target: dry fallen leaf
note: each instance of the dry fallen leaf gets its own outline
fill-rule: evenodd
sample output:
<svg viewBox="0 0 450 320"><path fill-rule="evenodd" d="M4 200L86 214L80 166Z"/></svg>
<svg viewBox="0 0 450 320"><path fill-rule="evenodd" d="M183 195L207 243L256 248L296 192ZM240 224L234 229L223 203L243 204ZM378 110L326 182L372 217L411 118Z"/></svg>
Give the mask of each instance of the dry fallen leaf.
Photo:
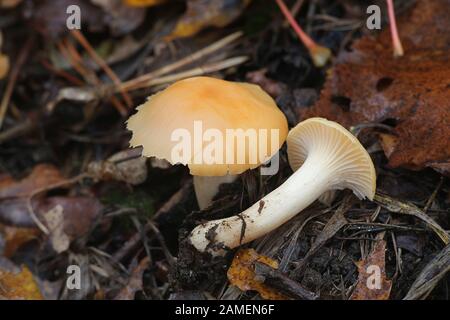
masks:
<svg viewBox="0 0 450 320"><path fill-rule="evenodd" d="M90 231L103 210L103 206L98 199L90 197L83 197L52 197L40 200L38 207L37 215L44 223L50 232L50 241L56 252L62 252L67 250L71 241L82 237Z"/></svg>
<svg viewBox="0 0 450 320"><path fill-rule="evenodd" d="M385 258L386 242L383 240L377 240L374 245L373 249L367 258L357 262L356 263L359 274L357 284L350 298L352 300L387 300L389 297L392 285L391 281L386 279L385 262Z"/></svg>
<svg viewBox="0 0 450 320"><path fill-rule="evenodd" d="M40 232L37 228L18 228L4 225L0 224L0 235L3 235L5 242L3 250L3 255L8 258L12 256L18 248L27 242L34 239L38 236Z"/></svg>
<svg viewBox="0 0 450 320"><path fill-rule="evenodd" d="M61 182L65 180L58 169L54 166L49 164L38 164L33 169L31 173L26 177L20 180L14 180L11 176L7 175L0 176L0 200L11 198L27 197L37 190L53 184Z"/></svg>
<svg viewBox="0 0 450 320"><path fill-rule="evenodd" d="M115 300L133 300L137 291L143 290L143 275L144 271L148 268L150 261L148 257L147 258L142 259L138 265L132 270L131 275L127 284L124 288L122 288L115 298Z"/></svg>
<svg viewBox="0 0 450 320"><path fill-rule="evenodd" d="M188 37L194 35L206 27L223 27L229 24L239 16L246 7L250 4L251 0L236 0L232 1L228 0L187 0L187 10L177 23L171 34L167 36L167 40L171 40L178 38Z"/></svg>
<svg viewBox="0 0 450 320"><path fill-rule="evenodd" d="M147 171L146 158L144 157L137 156L134 148L116 153L105 161L99 161L91 162L88 167L88 173L97 180L113 180L122 181L133 185L137 185L145 182L147 175Z"/></svg>
<svg viewBox="0 0 450 320"><path fill-rule="evenodd" d="M255 262L259 262L267 265L275 269L278 269L278 262L268 257L258 254L254 249L242 249L237 252L227 273L228 278L231 284L238 287L241 291L253 290L257 291L261 296L262 298L270 300L279 300L288 299L287 297L266 285L257 279L254 269L255 267Z"/></svg>
<svg viewBox="0 0 450 320"><path fill-rule="evenodd" d="M17 273L7 271L0 269L0 299L2 298L10 300L42 300L43 298L38 286L32 274L29 269L25 266L23 266L21 271Z"/></svg>
<svg viewBox="0 0 450 320"><path fill-rule="evenodd" d="M339 122L347 127L366 122L386 122L394 127L390 137L382 136L382 145L392 167L404 167L414 169L432 168L443 173L450 174L450 92L449 88L450 70L450 57L448 50L450 35L449 3L445 0L434 0L430 1L417 1L416 6L399 20L400 35L405 49L405 56L398 58L392 57L391 41L389 29L385 29L378 37L365 37L355 42L352 52L343 52L338 56L318 102L311 109L301 109L301 119L315 116L320 116Z"/></svg>
<svg viewBox="0 0 450 320"><path fill-rule="evenodd" d="M5 174L0 176L0 221L6 224L23 227L35 227L34 222L29 213L27 201L34 193L40 190L45 191L46 188L65 181L59 170L55 166L48 164L39 164L35 166L30 174L22 179L16 180L10 176ZM31 201L33 207L37 206L40 199L36 197Z"/></svg>

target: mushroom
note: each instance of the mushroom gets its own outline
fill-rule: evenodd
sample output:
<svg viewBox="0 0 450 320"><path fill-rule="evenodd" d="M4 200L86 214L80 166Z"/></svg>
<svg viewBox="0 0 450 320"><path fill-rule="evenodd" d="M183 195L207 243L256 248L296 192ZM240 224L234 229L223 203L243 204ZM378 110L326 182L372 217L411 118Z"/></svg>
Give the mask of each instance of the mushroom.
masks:
<svg viewBox="0 0 450 320"><path fill-rule="evenodd" d="M180 163L188 166L193 177L194 187L200 208L203 209L209 206L221 183L227 183L234 180L237 175L249 169L255 168L271 159L277 152L286 139L288 128L286 117L278 108L273 99L258 86L253 84L226 81L209 77L195 77L178 81L162 91L152 96L143 104L137 107L138 112L130 117L127 122L127 128L132 131L131 147L143 146L142 155L168 160L172 164Z"/></svg>
<svg viewBox="0 0 450 320"><path fill-rule="evenodd" d="M291 26L302 42L307 48L312 59L313 63L316 67L322 67L326 65L331 56L331 51L327 48L319 45L314 42L302 29L298 24L295 19L290 12L283 0L276 0L277 3L280 9Z"/></svg>
<svg viewBox="0 0 450 320"><path fill-rule="evenodd" d="M289 163L294 172L283 184L241 213L231 217L207 222L196 227L190 234L190 240L194 247L201 252L207 251L214 255L224 254L224 248L234 248L258 238L277 228L292 218L326 192L330 190L337 190L347 188L351 189L358 198L364 198L373 199L376 187L376 175L373 163L368 153L356 138L342 126L334 122L321 118L311 118L300 123L289 132L287 139Z"/></svg>

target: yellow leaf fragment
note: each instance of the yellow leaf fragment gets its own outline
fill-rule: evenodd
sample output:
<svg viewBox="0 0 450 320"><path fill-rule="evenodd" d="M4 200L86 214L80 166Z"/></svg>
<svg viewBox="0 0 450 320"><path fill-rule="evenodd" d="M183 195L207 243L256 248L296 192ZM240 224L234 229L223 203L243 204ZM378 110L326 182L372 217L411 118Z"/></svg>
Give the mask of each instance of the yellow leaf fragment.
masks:
<svg viewBox="0 0 450 320"><path fill-rule="evenodd" d="M254 249L242 249L237 252L227 273L227 277L232 285L236 286L243 291L253 290L258 292L262 298L269 300L284 300L289 298L266 285L262 281L258 280L254 270L256 261L267 265L275 269L278 269L278 262L268 257L258 254Z"/></svg>
<svg viewBox="0 0 450 320"><path fill-rule="evenodd" d="M8 73L10 66L10 64L8 56L5 55L0 53L0 80L4 78Z"/></svg>
<svg viewBox="0 0 450 320"><path fill-rule="evenodd" d="M177 23L171 34L165 38L169 41L178 38L189 37L208 27L223 27L229 24L236 19L249 4L250 4L251 0L246 0L236 1L231 7L228 0L211 0L207 1L203 0L188 0L187 5L187 10Z"/></svg>
<svg viewBox="0 0 450 320"><path fill-rule="evenodd" d="M167 1L168 0L124 0L124 3L129 6L140 7L150 7L154 6L159 5Z"/></svg>
<svg viewBox="0 0 450 320"><path fill-rule="evenodd" d="M0 298L3 298L13 300L43 300L43 297L35 280L34 279L32 274L28 268L25 265L19 273L14 273L6 271L0 269Z"/></svg>

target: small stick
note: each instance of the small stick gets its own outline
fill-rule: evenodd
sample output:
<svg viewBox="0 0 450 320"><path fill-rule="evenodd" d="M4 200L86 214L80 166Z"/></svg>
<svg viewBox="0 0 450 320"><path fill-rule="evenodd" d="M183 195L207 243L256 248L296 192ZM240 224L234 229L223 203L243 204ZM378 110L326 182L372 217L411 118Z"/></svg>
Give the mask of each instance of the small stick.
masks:
<svg viewBox="0 0 450 320"><path fill-rule="evenodd" d="M161 206L153 216L152 219L154 221L162 215L168 212L174 208L180 202L190 189L192 185L191 183L185 183L176 193L172 195L166 203ZM114 253L113 258L114 261L119 262L125 257L138 245L141 240L141 233L137 231L130 239L126 241L122 247L116 252ZM153 226L151 221L150 221L144 225L141 232L145 233L151 231Z"/></svg>
<svg viewBox="0 0 450 320"><path fill-rule="evenodd" d="M105 72L114 83L117 87L122 83L119 78L114 72L106 63L95 51L84 36L79 30L71 30L71 33L74 37L84 48L93 59ZM129 109L132 105L132 100L125 90L121 90L121 93Z"/></svg>
<svg viewBox="0 0 450 320"><path fill-rule="evenodd" d="M307 48L309 52L315 66L318 67L323 67L328 61L331 55L331 51L327 48L316 44L302 29L298 24L287 7L283 0L275 0L283 14L302 42Z"/></svg>
<svg viewBox="0 0 450 320"><path fill-rule="evenodd" d="M137 87L142 87L141 84L146 83L151 80L180 68L184 66L192 63L224 47L237 39L242 36L243 33L240 31L229 35L196 52L181 59L173 63L156 70L140 76L136 78L122 83L118 86L116 86L116 90L128 90Z"/></svg>
<svg viewBox="0 0 450 320"><path fill-rule="evenodd" d="M404 51L402 45L398 32L395 15L393 0L386 0L387 2L388 12L390 23L390 27L393 45L394 51L394 57L399 57L404 55Z"/></svg>
<svg viewBox="0 0 450 320"><path fill-rule="evenodd" d="M442 176L441 176L440 180L438 184L427 201L425 207L423 208L423 212L426 213L431 206L433 202L436 197L436 196L442 185L444 180Z"/></svg>
<svg viewBox="0 0 450 320"><path fill-rule="evenodd" d="M92 85L99 86L100 82L95 73L88 69L84 66L82 58L74 47L68 40L64 42L60 42L57 44L60 51L67 60L78 73L83 76L86 82ZM124 105L114 96L109 99L111 103L122 116L127 116L128 112Z"/></svg>
<svg viewBox="0 0 450 320"><path fill-rule="evenodd" d="M264 279L264 283L271 287L276 289L282 293L293 298L307 300L316 300L318 297L318 295L304 288L297 282L288 277L287 275L263 263L256 261L255 264L255 274L260 277Z"/></svg>
<svg viewBox="0 0 450 320"><path fill-rule="evenodd" d="M15 65L11 71L5 91L0 104L0 128L2 127L3 121L6 114L7 110L13 91L15 84L21 68L25 61L28 56L30 50L34 41L33 38L29 37L22 49L18 57Z"/></svg>
<svg viewBox="0 0 450 320"><path fill-rule="evenodd" d="M82 86L84 84L83 81L67 72L62 69L59 69L54 66L48 61L44 59L41 59L41 63L46 69L55 74L64 78L68 81L74 85L78 86Z"/></svg>
<svg viewBox="0 0 450 320"><path fill-rule="evenodd" d="M147 82L143 82L136 85L132 88L128 88L128 90L135 90L163 84L169 83L186 78L198 76L211 73L236 66L241 64L247 61L248 57L244 56L240 56L231 58L221 61L208 64L201 67L197 67L189 70L174 74L158 78L148 80Z"/></svg>

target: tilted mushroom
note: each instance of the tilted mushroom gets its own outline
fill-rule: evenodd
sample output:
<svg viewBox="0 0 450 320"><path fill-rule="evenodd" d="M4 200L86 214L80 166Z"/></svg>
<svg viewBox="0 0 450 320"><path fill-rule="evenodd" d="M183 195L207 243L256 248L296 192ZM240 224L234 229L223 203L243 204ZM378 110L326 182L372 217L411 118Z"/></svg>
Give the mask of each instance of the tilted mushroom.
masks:
<svg viewBox="0 0 450 320"><path fill-rule="evenodd" d="M276 154L286 138L288 131L287 121L284 115L278 108L273 99L258 86L253 84L233 82L207 77L195 77L176 82L164 90L152 96L143 104L137 108L138 112L129 118L127 126L133 133L130 143L132 147L143 146L143 156L165 159L172 164L180 163L188 166L194 178L194 186L200 209L207 207L218 190L220 184L230 182L240 173L260 166Z"/></svg>
<svg viewBox="0 0 450 320"><path fill-rule="evenodd" d="M196 227L190 235L190 241L201 252L207 251L214 255L225 253L221 248L234 248L258 238L280 226L292 218L327 191L350 188L359 199L367 198L372 200L374 196L376 187L376 175L373 163L368 153L356 138L342 126L334 122L321 118L311 118L300 123L289 132L287 140L289 162L294 172L283 184L246 210L238 215L228 218L211 221Z"/></svg>

